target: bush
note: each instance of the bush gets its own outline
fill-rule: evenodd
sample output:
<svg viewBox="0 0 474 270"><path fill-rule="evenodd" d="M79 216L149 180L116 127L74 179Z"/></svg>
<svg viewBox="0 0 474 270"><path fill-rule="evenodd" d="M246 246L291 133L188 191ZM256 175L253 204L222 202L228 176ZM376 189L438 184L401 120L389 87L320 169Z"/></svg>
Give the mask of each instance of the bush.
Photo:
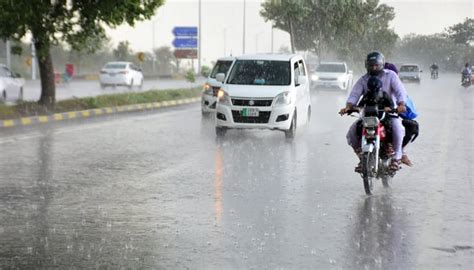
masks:
<svg viewBox="0 0 474 270"><path fill-rule="evenodd" d="M211 71L210 67L203 65L201 68L201 75L204 77L208 77Z"/></svg>
<svg viewBox="0 0 474 270"><path fill-rule="evenodd" d="M191 83L194 83L196 81L196 77L194 72L195 71L191 69L189 70L188 70L185 76L186 80Z"/></svg>

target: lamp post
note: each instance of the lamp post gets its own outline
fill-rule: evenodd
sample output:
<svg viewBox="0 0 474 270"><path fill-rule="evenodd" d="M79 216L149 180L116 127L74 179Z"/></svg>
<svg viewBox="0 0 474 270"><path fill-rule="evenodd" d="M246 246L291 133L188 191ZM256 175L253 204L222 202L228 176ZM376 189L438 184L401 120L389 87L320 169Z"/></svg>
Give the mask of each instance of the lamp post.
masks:
<svg viewBox="0 0 474 270"><path fill-rule="evenodd" d="M243 54L245 54L245 21L246 13L245 15L246 9L246 0L244 0L243 13Z"/></svg>

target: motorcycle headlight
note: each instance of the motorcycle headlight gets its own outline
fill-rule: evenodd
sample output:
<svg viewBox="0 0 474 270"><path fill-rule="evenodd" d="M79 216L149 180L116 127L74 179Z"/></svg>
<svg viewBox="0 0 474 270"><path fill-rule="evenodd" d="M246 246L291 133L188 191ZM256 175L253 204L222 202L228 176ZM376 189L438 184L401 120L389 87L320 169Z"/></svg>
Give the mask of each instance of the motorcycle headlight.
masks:
<svg viewBox="0 0 474 270"><path fill-rule="evenodd" d="M274 106L282 106L291 104L292 101L292 97L290 92L282 92L284 93L280 93L275 99Z"/></svg>
<svg viewBox="0 0 474 270"><path fill-rule="evenodd" d="M229 106L231 105L231 101L230 97L223 89L219 89L217 93L217 100L219 104Z"/></svg>

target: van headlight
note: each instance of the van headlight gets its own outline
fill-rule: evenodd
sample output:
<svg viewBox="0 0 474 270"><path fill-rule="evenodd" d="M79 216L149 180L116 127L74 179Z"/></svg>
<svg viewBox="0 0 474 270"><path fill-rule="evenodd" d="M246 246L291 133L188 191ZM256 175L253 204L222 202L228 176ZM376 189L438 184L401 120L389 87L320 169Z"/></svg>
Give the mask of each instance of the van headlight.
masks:
<svg viewBox="0 0 474 270"><path fill-rule="evenodd" d="M230 97L223 89L219 89L217 93L217 100L219 104L229 106L231 105L231 101Z"/></svg>
<svg viewBox="0 0 474 270"><path fill-rule="evenodd" d="M292 97L290 92L283 92L276 96L274 104L274 106L279 106L290 105L292 101Z"/></svg>
<svg viewBox="0 0 474 270"><path fill-rule="evenodd" d="M212 95L212 88L210 84L206 83L203 86L203 90L204 94L211 95Z"/></svg>

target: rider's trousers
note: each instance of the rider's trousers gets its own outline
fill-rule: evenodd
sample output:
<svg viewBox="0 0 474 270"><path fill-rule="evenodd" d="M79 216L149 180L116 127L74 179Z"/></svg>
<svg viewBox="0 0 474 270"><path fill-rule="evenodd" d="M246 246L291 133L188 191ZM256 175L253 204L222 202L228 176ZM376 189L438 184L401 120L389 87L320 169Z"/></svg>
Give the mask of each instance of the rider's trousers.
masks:
<svg viewBox="0 0 474 270"><path fill-rule="evenodd" d="M400 118L392 118L391 120L393 144L395 154L394 158L398 160L402 158L402 146L403 138L405 134L405 129ZM356 150L361 148L361 141L360 134L358 137L357 130L357 120L351 126L346 136L348 144L356 151Z"/></svg>

